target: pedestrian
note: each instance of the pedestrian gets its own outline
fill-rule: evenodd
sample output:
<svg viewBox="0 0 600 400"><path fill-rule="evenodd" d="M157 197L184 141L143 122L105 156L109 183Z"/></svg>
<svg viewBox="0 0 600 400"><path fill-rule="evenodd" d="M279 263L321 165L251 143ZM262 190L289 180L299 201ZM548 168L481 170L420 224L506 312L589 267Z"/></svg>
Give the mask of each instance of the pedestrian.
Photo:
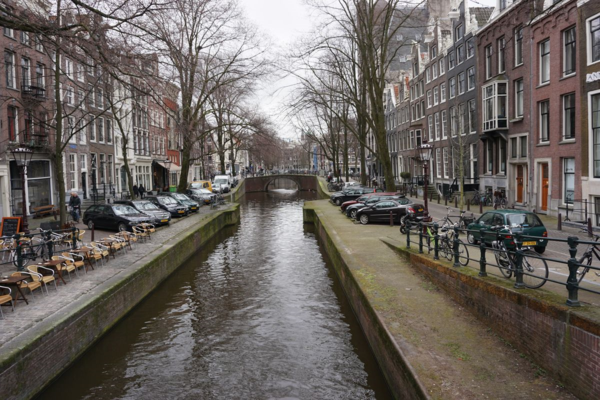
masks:
<svg viewBox="0 0 600 400"><path fill-rule="evenodd" d="M137 198L139 193L139 190L137 184L134 184L133 187L133 194L134 198Z"/></svg>
<svg viewBox="0 0 600 400"><path fill-rule="evenodd" d="M72 217L75 222L79 223L80 214L81 208L81 200L78 196L76 192L71 192L71 196L69 201L69 205L71 212Z"/></svg>
<svg viewBox="0 0 600 400"><path fill-rule="evenodd" d="M139 190L140 198L143 199L144 197L145 189L143 185L141 184L140 183L138 190Z"/></svg>

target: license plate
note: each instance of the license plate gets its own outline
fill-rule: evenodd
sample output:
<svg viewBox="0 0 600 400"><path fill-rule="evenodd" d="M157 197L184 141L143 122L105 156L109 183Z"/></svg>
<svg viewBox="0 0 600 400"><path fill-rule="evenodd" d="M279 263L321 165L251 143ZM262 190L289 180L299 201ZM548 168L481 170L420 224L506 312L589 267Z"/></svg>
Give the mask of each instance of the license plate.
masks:
<svg viewBox="0 0 600 400"><path fill-rule="evenodd" d="M419 208L418 211L418 212L422 212L423 210L423 208Z"/></svg>
<svg viewBox="0 0 600 400"><path fill-rule="evenodd" d="M535 241L526 241L521 244L524 246L534 246L538 243Z"/></svg>
<svg viewBox="0 0 600 400"><path fill-rule="evenodd" d="M192 210L196 210L198 208L196 207L191 207Z"/></svg>
<svg viewBox="0 0 600 400"><path fill-rule="evenodd" d="M180 214L184 214L186 212L182 210L181 210L177 212Z"/></svg>
<svg viewBox="0 0 600 400"><path fill-rule="evenodd" d="M164 223L168 222L168 219L165 219L161 220L162 223Z"/></svg>

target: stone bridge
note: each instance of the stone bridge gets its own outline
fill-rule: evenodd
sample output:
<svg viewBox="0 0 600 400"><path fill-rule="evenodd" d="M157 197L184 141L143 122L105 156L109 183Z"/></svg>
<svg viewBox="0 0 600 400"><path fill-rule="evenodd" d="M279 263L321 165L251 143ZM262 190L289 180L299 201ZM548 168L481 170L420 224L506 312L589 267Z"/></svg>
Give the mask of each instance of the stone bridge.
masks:
<svg viewBox="0 0 600 400"><path fill-rule="evenodd" d="M280 179L287 179L296 183L299 191L317 191L318 183L318 178L314 175L277 174L270 175L255 177L249 177L245 179L245 193L256 192L267 192L269 184L275 180Z"/></svg>

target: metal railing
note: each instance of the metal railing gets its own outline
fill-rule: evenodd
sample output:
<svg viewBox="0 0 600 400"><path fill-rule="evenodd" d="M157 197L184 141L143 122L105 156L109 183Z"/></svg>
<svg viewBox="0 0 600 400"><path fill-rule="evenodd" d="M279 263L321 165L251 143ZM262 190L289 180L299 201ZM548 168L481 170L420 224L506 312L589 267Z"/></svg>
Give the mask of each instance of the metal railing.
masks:
<svg viewBox="0 0 600 400"><path fill-rule="evenodd" d="M588 271L600 271L600 263L598 257L600 253L600 242L580 239L576 236L570 236L566 239L525 235L520 233L513 233L510 240L513 244L506 251L515 258L515 269L510 271L515 275L514 289L526 289L523 280L524 276L543 279L542 285L549 282L566 287L568 296L565 304L573 307L580 306L579 297L579 290L600 295L600 290L580 286L580 283ZM480 252L480 258L472 258L466 255L467 263L473 262L478 264L480 277L484 278L488 276L488 266L506 270L507 266L499 265L495 262L497 249L489 247L482 241L478 244L472 244L460 239L461 235L472 233L498 235L498 231L493 231L485 229L477 230L461 229L454 225L452 239L452 256L453 267L461 267L461 259L466 257L459 253L459 245L463 245L469 248L477 248ZM433 260L440 260L440 230L437 223L426 223L420 222L411 224L406 234L406 248L410 249L412 245L418 245L418 254L433 253ZM526 251L526 257L568 266L568 277L566 282L548 277L544 278L526 272L523 267L523 260ZM565 260L548 257L529 251L527 246L523 246L523 242L532 240L565 243L568 247L569 258ZM589 246L578 260L577 255L580 249L580 245ZM596 248L596 255L591 251Z"/></svg>

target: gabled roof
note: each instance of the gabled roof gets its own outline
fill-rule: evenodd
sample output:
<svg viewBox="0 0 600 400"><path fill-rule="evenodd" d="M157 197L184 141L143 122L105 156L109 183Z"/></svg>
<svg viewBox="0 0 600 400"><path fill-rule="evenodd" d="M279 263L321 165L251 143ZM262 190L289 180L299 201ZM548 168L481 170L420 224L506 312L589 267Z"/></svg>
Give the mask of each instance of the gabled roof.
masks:
<svg viewBox="0 0 600 400"><path fill-rule="evenodd" d="M476 19L479 27L486 25L494 9L494 7L470 7L469 10L470 14L475 16Z"/></svg>

